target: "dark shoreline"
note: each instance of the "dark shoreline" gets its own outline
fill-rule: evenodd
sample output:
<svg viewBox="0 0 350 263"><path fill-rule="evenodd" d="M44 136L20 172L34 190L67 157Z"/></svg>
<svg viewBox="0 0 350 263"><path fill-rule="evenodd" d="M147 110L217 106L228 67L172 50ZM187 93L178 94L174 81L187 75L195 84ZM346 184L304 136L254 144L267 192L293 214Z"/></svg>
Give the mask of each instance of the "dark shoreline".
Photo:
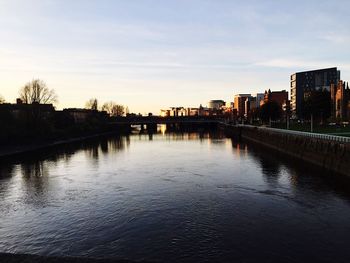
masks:
<svg viewBox="0 0 350 263"><path fill-rule="evenodd" d="M19 146L6 147L6 150L0 150L0 158L8 158L32 152L39 151L45 149L68 144L73 143L80 142L86 140L102 137L110 135L117 134L119 135L119 133L115 131L110 131L108 132L98 133L90 135L82 136L77 137L68 139L58 140L50 142L41 143L37 144L30 144Z"/></svg>

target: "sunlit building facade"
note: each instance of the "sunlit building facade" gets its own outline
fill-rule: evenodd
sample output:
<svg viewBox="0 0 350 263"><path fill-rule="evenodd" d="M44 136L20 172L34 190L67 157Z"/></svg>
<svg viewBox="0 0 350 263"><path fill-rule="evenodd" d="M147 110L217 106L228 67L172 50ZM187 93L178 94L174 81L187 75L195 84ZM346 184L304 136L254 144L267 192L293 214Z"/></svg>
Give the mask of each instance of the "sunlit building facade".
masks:
<svg viewBox="0 0 350 263"><path fill-rule="evenodd" d="M331 116L333 120L338 121L349 121L350 119L350 91L349 84L344 82L341 80L336 84L338 85L332 84L331 85Z"/></svg>
<svg viewBox="0 0 350 263"><path fill-rule="evenodd" d="M251 94L236 94L234 98L234 109L235 109L237 113L237 117L244 117L244 116L246 113L246 103L247 99L249 101L250 98L252 98Z"/></svg>

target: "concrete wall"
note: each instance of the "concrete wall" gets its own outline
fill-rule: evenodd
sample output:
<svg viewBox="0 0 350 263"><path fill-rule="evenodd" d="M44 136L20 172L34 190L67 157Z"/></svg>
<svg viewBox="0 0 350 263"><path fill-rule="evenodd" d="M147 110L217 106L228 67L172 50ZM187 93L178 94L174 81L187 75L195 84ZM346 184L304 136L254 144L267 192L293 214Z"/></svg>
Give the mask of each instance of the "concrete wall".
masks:
<svg viewBox="0 0 350 263"><path fill-rule="evenodd" d="M230 136L235 136L267 147L291 156L319 166L331 171L344 175L350 176L350 144L322 139L312 138L296 135L278 132L274 132L273 130L248 127L231 127L225 127L226 133Z"/></svg>

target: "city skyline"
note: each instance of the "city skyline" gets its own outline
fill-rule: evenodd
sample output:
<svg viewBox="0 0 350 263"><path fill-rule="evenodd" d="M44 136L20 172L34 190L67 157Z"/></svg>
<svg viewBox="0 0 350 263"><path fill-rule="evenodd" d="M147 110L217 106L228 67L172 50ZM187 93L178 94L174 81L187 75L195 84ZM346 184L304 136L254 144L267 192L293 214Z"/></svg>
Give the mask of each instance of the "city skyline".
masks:
<svg viewBox="0 0 350 263"><path fill-rule="evenodd" d="M158 113L160 109L172 106L199 106L214 98L232 102L234 94L262 92L266 90L290 90L290 75L296 72L336 66L342 73L342 79L348 80L350 76L350 53L347 47L349 40L349 22L343 19L350 4L346 1L337 1L338 5L321 1L287 1L283 3L251 1L243 2L220 1L220 6L214 1L142 1L130 3L123 1L76 2L60 1L0 1L0 25L2 36L0 47L0 93L8 102L14 102L20 88L27 82L35 78L43 79L49 87L55 90L59 98L58 109L69 107L84 107L86 101L92 97L98 98L101 103L112 100L128 106L131 112Z"/></svg>

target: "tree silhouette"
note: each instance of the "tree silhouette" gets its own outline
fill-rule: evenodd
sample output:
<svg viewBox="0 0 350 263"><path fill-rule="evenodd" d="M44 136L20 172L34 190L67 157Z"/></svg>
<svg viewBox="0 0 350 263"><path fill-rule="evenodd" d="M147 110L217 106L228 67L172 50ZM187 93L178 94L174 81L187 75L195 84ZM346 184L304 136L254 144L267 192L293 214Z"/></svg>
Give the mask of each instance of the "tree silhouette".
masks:
<svg viewBox="0 0 350 263"><path fill-rule="evenodd" d="M268 101L261 106L259 112L260 117L263 121L274 120L280 119L282 115L282 111L281 107L277 102L273 101Z"/></svg>
<svg viewBox="0 0 350 263"><path fill-rule="evenodd" d="M45 82L39 79L35 79L30 82L29 82L23 87L21 89L19 93L20 99L24 102L22 103L30 104L35 103L44 104L48 104L57 102L57 95L56 95L54 90L48 88Z"/></svg>
<svg viewBox="0 0 350 263"><path fill-rule="evenodd" d="M116 103L111 101L103 104L102 109L102 110L107 112L110 116L123 116L124 112L125 114L125 109L123 105L116 104Z"/></svg>
<svg viewBox="0 0 350 263"><path fill-rule="evenodd" d="M304 112L303 112L305 117L310 117L312 113L314 118L319 118L323 120L331 116L331 99L330 92L326 90L321 90L317 91L315 90L310 93L304 100L304 106L303 108Z"/></svg>
<svg viewBox="0 0 350 263"><path fill-rule="evenodd" d="M88 109L94 110L98 110L98 100L95 98L91 98L90 100L86 102L85 108Z"/></svg>
<svg viewBox="0 0 350 263"><path fill-rule="evenodd" d="M6 103L5 102L4 96L3 98L0 94L0 104Z"/></svg>

